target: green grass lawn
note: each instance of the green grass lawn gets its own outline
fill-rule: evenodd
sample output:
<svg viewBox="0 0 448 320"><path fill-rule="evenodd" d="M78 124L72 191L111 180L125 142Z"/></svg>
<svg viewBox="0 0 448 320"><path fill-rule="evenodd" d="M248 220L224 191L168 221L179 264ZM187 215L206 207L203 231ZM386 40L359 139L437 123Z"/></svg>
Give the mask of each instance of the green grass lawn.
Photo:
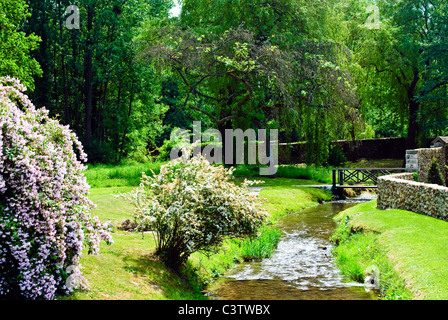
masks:
<svg viewBox="0 0 448 320"><path fill-rule="evenodd" d="M211 283L220 275L244 259L245 254L263 254L264 246L263 238L270 238L266 241L272 241L271 237L279 237L272 225L267 227L258 243L248 245L247 240L235 239L226 241L218 254L208 257L198 253L192 255L183 276L169 271L153 254L155 246L152 234L131 233L115 229L124 220L133 218L133 207L117 195L128 192L138 184L134 178L138 175L131 170L127 174L125 168L117 168L121 178L117 179L112 175L106 174L101 177L98 172L114 172L112 167L107 168L97 167L87 174L89 184L102 187L91 188L89 197L97 206L92 212L92 216L98 216L102 222L110 221L115 227L112 235L115 242L111 247L101 242L100 255L94 256L84 253L81 259L82 271L90 286L89 291L76 291L68 297L60 299L87 300L110 300L175 299L186 300L207 299L200 293L203 288ZM259 196L267 201L264 206L268 211L273 221L282 215L316 205L321 201L330 199L331 195L327 191L307 188L292 187L291 185L303 185L316 184L316 181L299 179L281 178L275 179L263 178L266 182ZM245 178L236 178L234 182L239 183ZM110 184L113 187L103 187Z"/></svg>
<svg viewBox="0 0 448 320"><path fill-rule="evenodd" d="M324 190L313 188L307 188L288 186L280 185L278 186L269 186L261 190L260 194L260 198L268 200L264 205L264 207L269 213L274 222L282 216L288 213L297 212L302 210L319 204L319 202L331 200L332 196L330 192ZM305 181L301 182L305 184L309 184ZM297 184L297 181L293 182Z"/></svg>
<svg viewBox="0 0 448 320"><path fill-rule="evenodd" d="M64 297L61 299L86 300L138 300L153 299L157 300L194 299L204 299L200 292L194 290L186 280L166 269L163 263L153 256L155 244L151 234L131 233L115 229L112 235L115 244L108 246L102 241L99 255L88 255L86 249L81 259L82 271L89 284L90 290L86 291L77 291L68 297ZM98 216L102 222L111 221L115 227L127 219L133 219L133 207L117 195L130 191L134 187L114 187L112 188L103 188L91 189L89 198L98 206L92 211L92 216Z"/></svg>
<svg viewBox="0 0 448 320"><path fill-rule="evenodd" d="M141 233L113 232L114 245L108 246L102 242L99 255L88 255L84 252L81 261L83 275L87 279L90 289L86 291L77 290L69 296L61 299L82 300L177 300L204 299L200 293L192 289L185 279L169 271L159 259L153 256L152 251L154 247L152 236L147 234L143 237Z"/></svg>
<svg viewBox="0 0 448 320"><path fill-rule="evenodd" d="M95 165L89 165L85 173L87 179L89 184L92 188L126 187L125 186L131 187L139 185L143 172L150 176L152 169L156 174L160 171L160 167L165 163L155 162L155 163L114 165L105 165L101 164Z"/></svg>
<svg viewBox="0 0 448 320"><path fill-rule="evenodd" d="M335 219L340 222L339 236L344 238L343 223L347 219L350 228L354 231L348 239L345 233L345 238L335 250L341 269L347 268L349 274L357 268L362 271L368 266L374 264L379 265L380 269L386 290L385 294L394 298L397 294L406 299L448 299L448 223L434 218L403 210L380 210L376 208L376 200L367 203L358 205L340 213Z"/></svg>
<svg viewBox="0 0 448 320"><path fill-rule="evenodd" d="M98 216L99 219L104 222L110 221L114 224L117 224L127 219L133 219L133 207L128 203L119 197L120 194L130 192L134 187L115 187L111 188L95 188L90 190L89 199L97 206L92 212L92 216Z"/></svg>
<svg viewBox="0 0 448 320"><path fill-rule="evenodd" d="M343 272L354 280L363 281L367 266L375 265L380 267L383 299L448 299L448 222L402 210L389 210L383 211L376 208L376 201L367 203L361 204L339 214L336 219L340 222L335 239L339 238L339 244L334 250L338 265ZM229 240L225 242L220 253L209 257L199 254L192 254L183 276L169 271L154 255L154 241L151 234L128 233L115 229L113 235L115 243L111 246L101 245L101 250L98 256L83 255L81 262L84 274L90 285L90 291L78 291L71 295L69 299L91 299L95 300L110 299L128 300L139 299L204 299L201 290L226 271L244 259L244 248L246 244L240 239ZM117 168L100 166L89 170L87 176L91 185L100 186L91 189L90 198L97 206L92 213L104 222L111 221L116 227L124 220L133 218L133 208L121 198L115 196L129 191L138 185L141 167L128 170L124 167ZM259 197L265 201L264 206L270 214L272 225L284 214L299 211L331 198L331 194L323 190L296 186L322 184L322 177L315 180L299 179L284 177L274 179L263 177L253 179L265 181ZM240 184L246 177L235 177L235 183ZM382 163L384 167L393 167L391 162L386 161ZM257 246L261 248L264 244L260 242ZM348 226L344 225L347 216ZM373 163L365 164L367 168ZM358 163L353 167L361 167Z"/></svg>

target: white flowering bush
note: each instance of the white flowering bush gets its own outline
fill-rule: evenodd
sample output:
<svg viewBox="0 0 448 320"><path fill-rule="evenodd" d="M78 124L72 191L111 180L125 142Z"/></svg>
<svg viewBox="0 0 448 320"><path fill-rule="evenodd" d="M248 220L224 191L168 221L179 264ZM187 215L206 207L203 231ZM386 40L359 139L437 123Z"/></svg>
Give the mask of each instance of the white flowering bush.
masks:
<svg viewBox="0 0 448 320"><path fill-rule="evenodd" d="M89 187L83 174L86 168L81 161L85 161L86 157L81 144L73 132L48 116L48 111L44 109L36 109L24 93L26 89L19 81L8 77L2 77L0 81L0 299L53 299L56 294L66 294L72 292L75 282L85 289L87 284L80 271L79 260L85 245L93 255L98 252L101 238L110 244L112 239L98 219L90 216L93 205L87 198Z"/></svg>
<svg viewBox="0 0 448 320"><path fill-rule="evenodd" d="M137 223L137 230L154 230L156 245L156 252L166 264L176 270L185 262L192 253L197 252L211 253L217 250L225 238L256 236L259 228L264 223L267 216L256 196L251 194L248 186L254 183L246 180L241 186L237 186L231 181L233 169L227 169L222 166L213 166L202 156L198 155L190 159L188 152L183 151L184 156L163 166L159 174L149 177L144 174L139 188L128 194L122 195L135 206L135 219Z"/></svg>

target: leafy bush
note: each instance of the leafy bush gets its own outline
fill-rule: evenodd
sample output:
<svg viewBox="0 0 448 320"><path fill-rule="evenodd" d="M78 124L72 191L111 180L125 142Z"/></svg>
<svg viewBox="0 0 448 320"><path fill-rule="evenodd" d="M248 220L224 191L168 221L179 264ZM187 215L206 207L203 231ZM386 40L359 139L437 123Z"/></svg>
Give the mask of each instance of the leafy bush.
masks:
<svg viewBox="0 0 448 320"><path fill-rule="evenodd" d="M157 149L157 150L159 153L160 154L156 157L156 161L165 162L170 160L170 156L171 150L175 147L177 143L176 141L166 140L165 140L162 146Z"/></svg>
<svg viewBox="0 0 448 320"><path fill-rule="evenodd" d="M73 132L48 117L48 111L44 109L36 109L24 93L26 89L17 80L9 78L0 78L0 298L15 299L53 299L57 293L64 294L72 292L76 281L84 289L87 285L80 272L79 258L84 247L88 245L89 253L98 253L100 237L109 243L113 242L97 218L91 218L90 209L94 206L86 197L89 187L83 174L85 167L81 162L87 160L81 144ZM79 153L79 160L75 152Z"/></svg>
<svg viewBox="0 0 448 320"><path fill-rule="evenodd" d="M284 166L282 165L277 168L277 178L286 178L299 179L312 180L324 183L331 183L332 179L331 173L331 169L310 165L308 165L305 167L286 165Z"/></svg>
<svg viewBox="0 0 448 320"><path fill-rule="evenodd" d="M433 159L430 165L427 176L426 181L427 183L440 185L445 186L445 182L436 159Z"/></svg>
<svg viewBox="0 0 448 320"><path fill-rule="evenodd" d="M97 139L93 139L89 147L85 148L85 152L88 156L89 162L93 164L100 163L112 163L116 164L118 161L117 153L110 144L106 142L100 143Z"/></svg>
<svg viewBox="0 0 448 320"><path fill-rule="evenodd" d="M129 153L127 157L122 163L131 164L147 163L153 161L152 156L148 149L143 146L135 146Z"/></svg>
<svg viewBox="0 0 448 320"><path fill-rule="evenodd" d="M145 230L150 229L155 231L156 245L156 252L168 266L177 269L185 263L190 255L195 252L213 253L217 251L225 238L235 238L256 235L260 226L265 222L266 215L255 195L251 195L248 188L253 182L245 181L240 188L230 181L234 169L226 169L222 166L213 166L203 157L199 155L189 159L188 152L184 151L182 158L162 166L159 174L149 177L143 174L142 182L139 188L128 194L122 196L127 199L136 207L135 219L138 225L137 230ZM190 153L194 145L190 149Z"/></svg>

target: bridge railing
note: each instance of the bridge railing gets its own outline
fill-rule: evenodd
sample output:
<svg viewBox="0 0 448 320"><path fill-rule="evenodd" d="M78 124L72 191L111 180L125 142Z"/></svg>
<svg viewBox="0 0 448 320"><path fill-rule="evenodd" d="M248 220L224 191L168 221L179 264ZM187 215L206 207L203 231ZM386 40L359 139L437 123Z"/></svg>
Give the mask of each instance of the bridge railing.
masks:
<svg viewBox="0 0 448 320"><path fill-rule="evenodd" d="M391 174L398 173L406 172L406 169L402 168L342 168L340 169L333 169L332 173L333 177L333 188L340 187L344 187L345 183L349 183L351 185L358 185L369 184L365 187L376 187L378 181L378 177Z"/></svg>

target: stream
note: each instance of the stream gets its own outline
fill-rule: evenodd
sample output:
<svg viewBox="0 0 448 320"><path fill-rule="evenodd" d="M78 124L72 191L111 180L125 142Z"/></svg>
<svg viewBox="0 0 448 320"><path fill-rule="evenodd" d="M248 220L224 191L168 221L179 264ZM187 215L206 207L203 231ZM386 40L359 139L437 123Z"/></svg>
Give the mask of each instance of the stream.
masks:
<svg viewBox="0 0 448 320"><path fill-rule="evenodd" d="M226 274L216 290L213 293L212 299L225 300L369 300L376 299L375 293L369 290L362 284L350 282L342 275L336 265L331 251L333 246L329 239L337 226L332 218L338 213L357 204L356 200L327 203L293 214L289 214L279 221L278 226L284 233L272 257L261 261L245 262L238 265Z"/></svg>

